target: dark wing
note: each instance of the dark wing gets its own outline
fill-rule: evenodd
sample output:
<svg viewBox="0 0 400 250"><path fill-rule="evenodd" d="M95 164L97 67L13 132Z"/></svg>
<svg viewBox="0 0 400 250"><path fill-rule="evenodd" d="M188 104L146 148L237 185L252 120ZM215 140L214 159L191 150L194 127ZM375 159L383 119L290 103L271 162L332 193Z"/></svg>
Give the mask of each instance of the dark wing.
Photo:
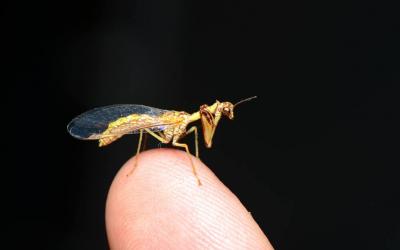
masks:
<svg viewBox="0 0 400 250"><path fill-rule="evenodd" d="M164 122L162 123L156 118L169 111L150 107L142 105L128 104L121 104L119 105L114 105L96 108L88 111L76 117L68 124L67 129L72 136L79 139L99 139L103 137L102 134L108 127L110 123L133 114L146 115L152 119L145 125L136 126L133 124L125 134L134 133L138 133L138 130L144 128L148 128L155 132L164 130L169 125L173 124L173 122ZM109 134L107 136L113 136Z"/></svg>

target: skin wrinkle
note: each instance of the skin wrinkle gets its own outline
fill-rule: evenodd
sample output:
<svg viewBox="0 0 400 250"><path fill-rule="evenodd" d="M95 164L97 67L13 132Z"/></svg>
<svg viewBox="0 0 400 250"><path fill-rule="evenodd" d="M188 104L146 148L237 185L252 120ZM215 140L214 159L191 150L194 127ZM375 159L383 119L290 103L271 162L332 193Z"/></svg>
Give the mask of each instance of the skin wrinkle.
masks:
<svg viewBox="0 0 400 250"><path fill-rule="evenodd" d="M216 228L213 230L208 231L207 230L208 235L212 236L216 236L215 238L223 239L227 239L224 232L227 231L223 228L229 227L224 224L216 223L217 224L207 225L209 228L210 226ZM205 205L203 210L203 206L199 206L198 209L205 215L206 215L210 216L209 211L209 207L207 207L207 202L214 202L214 204L219 203L220 205L214 207L220 208L224 208L226 207L223 207L223 202L220 202L221 199L222 201L222 197L214 196L217 198L215 199L208 199L208 201L203 202ZM212 217L216 219L213 221L217 221L218 218L224 214L226 210L220 209L215 211L217 211L217 213L212 213L215 215ZM229 207L225 209L230 210L229 214L233 214L236 212L232 211L230 211L231 207ZM232 217L234 221L236 219L233 215ZM215 235L217 234L215 233L223 233L221 234ZM208 196L213 198L213 195ZM218 240L213 242L218 243ZM240 224L240 221L236 222ZM209 233L210 231L214 234ZM248 225L244 225L242 226L246 226Z"/></svg>
<svg viewBox="0 0 400 250"><path fill-rule="evenodd" d="M192 158L203 185L198 186L192 172L190 162L186 153L180 150L162 149L156 149L143 152L139 156L137 168L127 178L126 174L130 172L134 164L134 158L130 159L119 172L115 178L109 192L106 209L106 226L111 249L272 249L267 239L253 219L234 194L220 182L214 174L196 158Z"/></svg>
<svg viewBox="0 0 400 250"><path fill-rule="evenodd" d="M218 240L213 240L220 238L219 235L224 236L219 233L225 231L220 229L223 224L215 223L208 225L201 220L196 220L196 217L203 217L208 215L209 219L212 214L213 221L218 221L217 219L225 213L219 210L215 210L218 212L210 213L210 208L206 203L220 203L218 199L208 198L213 197L212 193L211 195L205 197L207 198L201 202L193 202L201 206L197 206L195 212L199 215L195 216L188 217L191 223L198 226L191 229L196 231L197 227L202 228L208 227L210 230L205 231L201 232L206 236L205 238L212 240L209 244L218 244ZM184 204L190 204L195 199L201 197L194 195L195 196L182 195L182 193L177 192L180 196L179 200ZM209 191L215 193L217 192L211 191ZM218 236L217 235L218 232Z"/></svg>
<svg viewBox="0 0 400 250"><path fill-rule="evenodd" d="M165 168L165 166L185 166L186 161L185 161L179 157L169 158L165 159L155 158L155 159L154 163L153 161L151 167L155 169L165 169L165 171L157 173L159 174L163 174L166 178L167 177L171 176L177 179L181 179L181 182L184 182L185 176L187 176L188 175L182 173L182 171L180 171L175 168ZM152 172L148 172L146 179L148 180L153 177L153 176ZM170 183L173 185L177 185L176 181ZM186 160L188 161L187 157L186 155ZM142 166L145 167L149 167L147 166ZM138 166L139 168L139 163Z"/></svg>
<svg viewBox="0 0 400 250"><path fill-rule="evenodd" d="M221 240L219 239L223 239L224 243L229 241L229 237L226 237L226 235L227 229L231 228L231 227L236 224L241 224L239 223L235 223L235 221L232 221L232 226L230 224L231 221L227 221L226 223L217 223L212 225L208 225L208 227L213 226L214 230L209 230L213 232L212 238L217 239L213 242L219 243L217 242ZM235 216L231 216L232 212L227 208L224 214L224 208L223 210L221 206L221 209L215 210L214 214L215 214L213 219L218 222L218 218L219 218L225 214L225 215L230 217L234 220L235 220ZM206 215L209 208L205 208L203 212L205 216ZM223 242L218 242L222 245L223 245ZM215 206L218 207L220 206Z"/></svg>
<svg viewBox="0 0 400 250"><path fill-rule="evenodd" d="M218 218L220 218L224 215L224 211L220 209L216 209L212 211L210 211L210 206L207 205L210 204L219 204L220 202L213 199L208 198L201 203L199 202L200 205L196 207L197 216L198 218L207 217L211 221L218 221ZM209 228L209 230L203 231L203 234L207 235L214 242L219 242L214 240L216 238L222 238L220 233L224 231L224 230L220 228L224 226L224 224L218 223L214 223L208 224L204 221L200 219L193 221L196 218L192 217L191 220L198 225L199 228ZM189 201L189 197L182 195L184 200ZM208 196L212 198L212 195Z"/></svg>
<svg viewBox="0 0 400 250"><path fill-rule="evenodd" d="M191 226L191 231L196 235L200 235L200 237L204 239L203 240L199 240L199 242L211 244L215 242L213 235L217 232L212 228L216 228L215 224L209 225L205 223L200 219L204 216L206 216L210 217L209 214L203 213L202 212L197 210L199 207L196 207L197 209L192 209L190 214L186 218L185 224L187 224ZM185 197L185 203L190 200L189 199ZM208 228L208 230L204 231L203 228Z"/></svg>

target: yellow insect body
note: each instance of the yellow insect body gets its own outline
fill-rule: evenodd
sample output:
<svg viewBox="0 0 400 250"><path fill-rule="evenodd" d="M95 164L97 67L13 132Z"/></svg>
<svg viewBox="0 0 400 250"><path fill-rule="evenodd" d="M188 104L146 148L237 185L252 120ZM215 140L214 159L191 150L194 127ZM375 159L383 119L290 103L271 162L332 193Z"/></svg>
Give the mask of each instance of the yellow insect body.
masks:
<svg viewBox="0 0 400 250"><path fill-rule="evenodd" d="M211 106L205 105L201 105L199 111L192 114L182 111L174 111L162 110L141 105L117 105L94 109L83 114L77 117L71 121L67 128L70 134L79 139L99 140L99 146L106 146L126 134L140 133L139 143L137 153L139 153L141 145L143 133L148 133L163 143L168 143L172 141L172 145L185 148L186 152L190 155L188 145L178 142L181 138L193 132L195 133L195 141L196 157L199 157L198 148L198 136L197 127L193 126L188 130L186 129L189 124L201 119L205 144L209 149L212 145L212 142L215 131L222 115L226 116L230 119L234 119L234 107L240 103L256 97L252 97L243 100L235 104L228 102L221 102L217 101ZM199 185L201 185L194 164L189 156L194 174L197 179Z"/></svg>

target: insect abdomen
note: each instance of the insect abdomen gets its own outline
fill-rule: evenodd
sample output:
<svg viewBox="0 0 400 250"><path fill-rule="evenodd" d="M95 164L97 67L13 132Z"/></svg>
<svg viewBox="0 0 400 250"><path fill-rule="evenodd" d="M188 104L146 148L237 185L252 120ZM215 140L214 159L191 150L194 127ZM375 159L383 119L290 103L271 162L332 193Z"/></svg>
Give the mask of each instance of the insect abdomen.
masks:
<svg viewBox="0 0 400 250"><path fill-rule="evenodd" d="M121 137L123 135L116 135L114 136L110 136L99 139L99 147L105 146L110 144Z"/></svg>

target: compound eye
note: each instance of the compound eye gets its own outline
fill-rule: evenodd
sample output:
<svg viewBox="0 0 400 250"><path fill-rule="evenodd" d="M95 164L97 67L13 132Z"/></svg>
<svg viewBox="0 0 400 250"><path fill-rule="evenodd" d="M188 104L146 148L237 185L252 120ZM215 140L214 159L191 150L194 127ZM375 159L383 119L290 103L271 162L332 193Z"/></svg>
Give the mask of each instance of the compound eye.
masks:
<svg viewBox="0 0 400 250"><path fill-rule="evenodd" d="M224 112L229 112L229 108L226 107L222 110L224 110Z"/></svg>

